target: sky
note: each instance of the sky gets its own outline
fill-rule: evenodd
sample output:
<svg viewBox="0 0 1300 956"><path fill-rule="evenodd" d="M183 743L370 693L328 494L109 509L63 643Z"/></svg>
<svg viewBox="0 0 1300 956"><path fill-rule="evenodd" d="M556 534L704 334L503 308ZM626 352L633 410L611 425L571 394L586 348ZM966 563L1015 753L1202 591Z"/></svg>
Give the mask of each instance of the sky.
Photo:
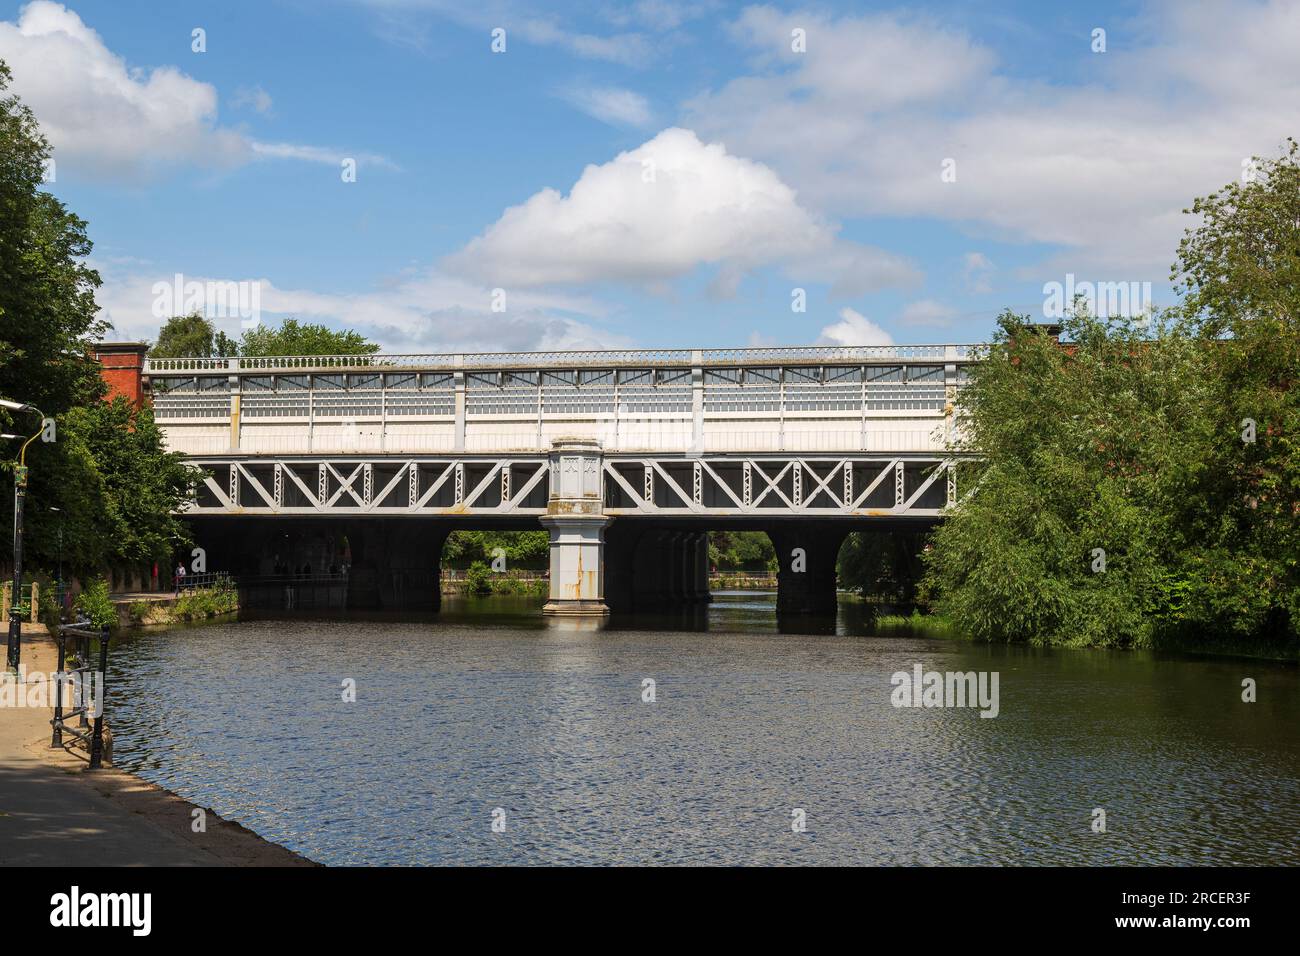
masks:
<svg viewBox="0 0 1300 956"><path fill-rule="evenodd" d="M154 339L162 319L197 303L227 333L287 317L360 331L394 352L966 343L987 340L1003 308L1048 321L1052 284L1133 283L1129 309L1171 304L1170 268L1192 199L1251 173L1251 156L1277 156L1286 137L1300 135L1300 0L1060 4L1038 2L762 5L660 1L531 4L522 0L309 0L0 2L0 54L54 149L47 187L87 222L103 284L96 297L115 339Z"/></svg>

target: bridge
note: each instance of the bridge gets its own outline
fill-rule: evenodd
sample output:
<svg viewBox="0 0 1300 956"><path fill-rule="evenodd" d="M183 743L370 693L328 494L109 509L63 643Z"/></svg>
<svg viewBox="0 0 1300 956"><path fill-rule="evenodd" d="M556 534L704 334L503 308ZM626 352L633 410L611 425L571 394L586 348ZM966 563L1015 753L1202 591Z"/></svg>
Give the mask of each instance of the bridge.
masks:
<svg viewBox="0 0 1300 956"><path fill-rule="evenodd" d="M326 564L329 538L347 536L356 603L398 604L435 591L439 557L446 534L457 527L546 528L552 534L549 612L583 614L708 600L707 530L726 528L766 530L780 558L778 607L790 612L834 610L836 555L851 530L932 525L957 500L960 448L954 411L978 347L963 345L890 346L463 354L146 359L140 371L170 449L186 454L206 474L189 517L216 567L267 574L272 555L314 541L316 563Z"/></svg>

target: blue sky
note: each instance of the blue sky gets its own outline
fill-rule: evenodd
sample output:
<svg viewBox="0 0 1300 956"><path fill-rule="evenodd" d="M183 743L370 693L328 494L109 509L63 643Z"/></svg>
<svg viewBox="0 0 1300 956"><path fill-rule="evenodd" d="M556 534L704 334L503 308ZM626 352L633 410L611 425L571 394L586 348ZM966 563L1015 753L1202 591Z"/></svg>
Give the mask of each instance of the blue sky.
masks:
<svg viewBox="0 0 1300 956"><path fill-rule="evenodd" d="M359 329L397 351L964 342L983 340L1004 306L1042 317L1045 282L1150 282L1154 304L1169 303L1168 270L1190 200L1240 176L1251 155L1275 155L1284 136L1300 134L1300 3L910 4L753 5L659 1L557 5L426 0L270 0L232 3L0 2L0 54L56 149L52 190L87 220L105 283L98 300L120 337L153 337L162 281L255 282L262 322L286 315ZM207 303L218 325L237 334L241 319ZM494 29L505 30L505 52L492 51ZM344 182L344 161L356 161L356 181ZM193 51L195 28L204 30L205 52ZM800 288L807 310L791 309Z"/></svg>

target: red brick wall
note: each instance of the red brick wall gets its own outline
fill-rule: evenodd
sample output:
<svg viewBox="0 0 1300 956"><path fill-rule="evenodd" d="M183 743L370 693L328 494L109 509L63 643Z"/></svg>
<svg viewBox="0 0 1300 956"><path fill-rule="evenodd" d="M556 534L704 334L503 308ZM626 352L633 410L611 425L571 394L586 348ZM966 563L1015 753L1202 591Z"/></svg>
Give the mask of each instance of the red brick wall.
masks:
<svg viewBox="0 0 1300 956"><path fill-rule="evenodd" d="M118 395L124 395L137 410L144 404L145 396L142 375L144 358L148 348L147 343L101 343L94 348L94 355L101 365L101 375L109 389L106 399L110 400Z"/></svg>

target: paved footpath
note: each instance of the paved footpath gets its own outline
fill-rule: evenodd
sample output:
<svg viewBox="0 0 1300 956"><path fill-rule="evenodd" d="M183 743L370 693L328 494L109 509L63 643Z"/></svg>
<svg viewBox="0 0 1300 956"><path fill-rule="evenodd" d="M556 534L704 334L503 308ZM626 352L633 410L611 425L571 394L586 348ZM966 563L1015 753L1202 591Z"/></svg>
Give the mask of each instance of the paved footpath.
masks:
<svg viewBox="0 0 1300 956"><path fill-rule="evenodd" d="M50 748L50 708L0 706L0 866L304 866L313 863L206 810L206 833L192 832L192 803L125 772L113 769L86 770L85 750ZM55 648L49 637L30 635L25 626L22 656L28 675L47 674L54 666ZM107 712L111 719L111 696Z"/></svg>

